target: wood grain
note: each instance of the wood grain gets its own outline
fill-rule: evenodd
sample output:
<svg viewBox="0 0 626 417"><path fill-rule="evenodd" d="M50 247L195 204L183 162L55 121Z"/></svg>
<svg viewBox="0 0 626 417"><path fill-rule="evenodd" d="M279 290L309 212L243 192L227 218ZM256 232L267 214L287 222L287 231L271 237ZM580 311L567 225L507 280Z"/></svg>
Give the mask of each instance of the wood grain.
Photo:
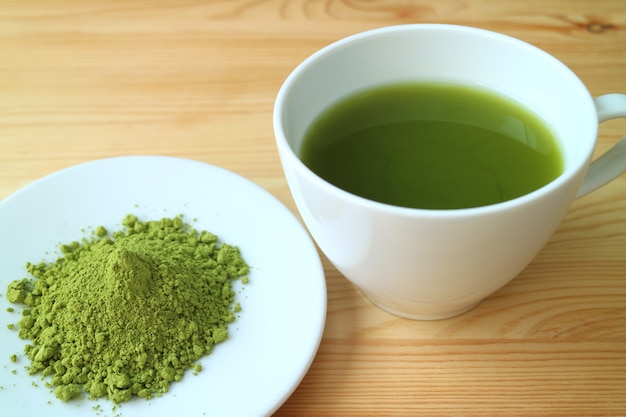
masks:
<svg viewBox="0 0 626 417"><path fill-rule="evenodd" d="M480 27L512 35L543 48L575 70L593 95L626 91L626 3L622 0L575 1L563 0L492 1L432 0L283 0L107 0L0 0L0 200L46 174L81 162L118 155L137 154L177 155L216 164L244 175L264 187L295 212L274 145L271 116L275 95L286 76L305 57L334 40L360 31L388 25L410 23L451 23ZM373 307L322 255L328 284L328 321L319 352L303 382L275 415L293 416L626 416L626 176L622 178L575 202L550 242L520 276L467 314L443 321L423 322L398 318ZM606 151L626 130L626 120L602 124L596 154Z"/></svg>

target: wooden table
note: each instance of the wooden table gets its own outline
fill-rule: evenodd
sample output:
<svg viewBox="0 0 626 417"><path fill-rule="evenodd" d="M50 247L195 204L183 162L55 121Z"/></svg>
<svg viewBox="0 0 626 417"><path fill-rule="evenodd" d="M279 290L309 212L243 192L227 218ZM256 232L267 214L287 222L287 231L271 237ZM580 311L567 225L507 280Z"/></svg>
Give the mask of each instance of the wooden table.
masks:
<svg viewBox="0 0 626 417"><path fill-rule="evenodd" d="M381 1L121 0L0 0L0 199L48 173L82 162L116 155L153 154L187 157L228 168L260 184L295 212L274 145L271 116L274 98L283 80L300 61L324 45L355 32L388 25L431 22L470 25L506 33L544 48L573 69L594 95L626 91L626 2L622 0L573 1L563 0L490 1L452 0ZM328 322L317 357L300 386L275 415L286 416L626 416L626 175L574 203L555 235L531 265L511 283L465 315L444 321L422 322L398 318L373 307L323 258L328 286ZM600 154L626 132L625 120L603 124L597 149Z"/></svg>

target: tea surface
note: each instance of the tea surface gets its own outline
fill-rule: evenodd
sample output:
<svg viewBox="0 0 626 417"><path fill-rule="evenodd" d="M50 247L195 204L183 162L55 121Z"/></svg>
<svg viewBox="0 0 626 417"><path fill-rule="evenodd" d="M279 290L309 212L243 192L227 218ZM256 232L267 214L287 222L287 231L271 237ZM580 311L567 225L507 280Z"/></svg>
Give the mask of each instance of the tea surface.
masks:
<svg viewBox="0 0 626 417"><path fill-rule="evenodd" d="M327 181L351 193L373 200L397 206L430 209L448 209L467 208L495 204L527 194L549 183L561 174L563 165L560 151L551 131L538 116L512 100L487 90L466 85L430 83L406 83L383 86L360 92L343 99L323 112L309 128L305 135L300 156L305 165Z"/></svg>

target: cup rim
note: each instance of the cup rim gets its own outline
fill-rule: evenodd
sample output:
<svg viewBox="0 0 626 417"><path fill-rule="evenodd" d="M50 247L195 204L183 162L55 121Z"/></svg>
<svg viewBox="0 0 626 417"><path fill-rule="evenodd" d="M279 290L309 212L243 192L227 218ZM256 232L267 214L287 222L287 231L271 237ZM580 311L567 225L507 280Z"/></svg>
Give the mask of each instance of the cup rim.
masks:
<svg viewBox="0 0 626 417"><path fill-rule="evenodd" d="M584 84L572 70L559 60L540 48L517 38L497 32L475 27L451 24L425 23L415 23L380 27L352 34L331 43L319 49L300 62L287 77L278 91L273 107L273 125L276 141L281 158L289 158L289 163L309 179L330 190L335 194L353 201L361 206L382 210L393 215L442 217L446 218L473 215L480 215L507 210L524 205L548 194L559 188L588 167L597 141L598 120L593 99ZM586 102L579 105L586 105L590 112L595 118L593 140L587 142L587 149L582 149L580 157L572 163L565 167L560 175L548 183L524 195L500 202L481 206L451 209L433 209L398 206L373 200L354 194L327 181L316 174L302 162L291 147L286 137L282 115L287 93L305 70L316 61L334 50L366 38L397 31L417 31L441 30L469 32L514 43L519 47L527 48L549 60L572 78L584 94Z"/></svg>

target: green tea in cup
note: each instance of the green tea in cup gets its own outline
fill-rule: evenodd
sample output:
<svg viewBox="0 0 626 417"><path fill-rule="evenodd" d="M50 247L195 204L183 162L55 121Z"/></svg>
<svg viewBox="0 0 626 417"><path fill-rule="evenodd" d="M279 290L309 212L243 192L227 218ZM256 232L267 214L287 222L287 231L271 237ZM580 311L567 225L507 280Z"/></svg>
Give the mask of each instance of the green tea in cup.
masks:
<svg viewBox="0 0 626 417"><path fill-rule="evenodd" d="M408 24L375 29L345 37L311 54L290 73L277 95L272 118L280 161L298 212L317 245L333 266L377 306L398 316L426 320L442 319L465 313L509 282L531 262L559 226L572 202L612 181L626 171L626 136L598 158L593 159L599 122L626 116L626 94L608 94L593 98L580 79L571 70L548 53L518 39L477 28L434 24Z"/></svg>
<svg viewBox="0 0 626 417"><path fill-rule="evenodd" d="M301 160L315 173L330 183L353 194L391 205L427 209L455 209L476 207L499 203L530 193L557 178L563 171L562 155L553 134L540 117L513 100L498 93L474 85L433 82L392 83L367 89L344 98L328 108L312 123L305 135L300 154Z"/></svg>

